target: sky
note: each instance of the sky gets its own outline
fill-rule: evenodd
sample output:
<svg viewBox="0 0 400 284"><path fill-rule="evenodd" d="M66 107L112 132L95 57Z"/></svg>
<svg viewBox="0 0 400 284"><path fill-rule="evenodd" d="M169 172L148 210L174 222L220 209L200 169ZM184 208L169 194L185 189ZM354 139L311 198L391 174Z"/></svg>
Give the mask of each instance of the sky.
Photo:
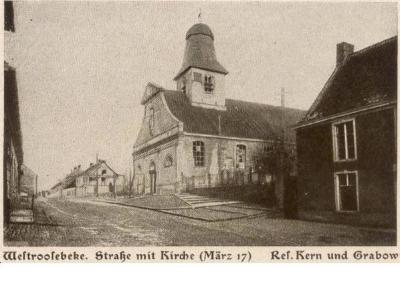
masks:
<svg viewBox="0 0 400 284"><path fill-rule="evenodd" d="M132 159L132 148L143 118L143 107L140 103L147 82L154 82L167 88L175 89L173 78L181 67L184 52L186 30L199 21L198 15L201 8L201 21L209 25L214 34L217 59L229 72L226 78L226 97L275 105L279 105L280 101L278 94L283 86L286 91L286 106L307 110L336 66L336 44L344 41L354 44L356 51L397 34L397 3L277 3L255 2L248 3L232 2L39 2L30 2L15 2L14 7L16 32L12 34L6 31L4 40L5 58L17 71L24 154L24 163L39 175L39 190L47 190L79 164L86 169L96 158L96 153L120 174L128 174Z"/></svg>

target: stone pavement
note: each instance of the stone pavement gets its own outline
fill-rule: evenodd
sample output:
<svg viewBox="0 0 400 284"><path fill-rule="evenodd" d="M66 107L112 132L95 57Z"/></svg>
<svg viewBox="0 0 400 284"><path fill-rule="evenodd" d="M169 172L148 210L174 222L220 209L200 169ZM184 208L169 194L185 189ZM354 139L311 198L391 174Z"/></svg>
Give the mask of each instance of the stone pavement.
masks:
<svg viewBox="0 0 400 284"><path fill-rule="evenodd" d="M272 217L267 215L214 222L207 222L181 216L161 213L157 211L109 203L78 199L72 200L59 200L55 199L37 203L37 209L41 215L41 223L29 225L12 224L5 229L5 246L45 246L49 247L62 246L178 246L315 246L341 246L396 245L396 231L354 227L343 225L317 223L298 220L288 220L278 216ZM249 208L245 205L235 205L236 208L216 208L220 211L233 211L243 213L242 208Z"/></svg>

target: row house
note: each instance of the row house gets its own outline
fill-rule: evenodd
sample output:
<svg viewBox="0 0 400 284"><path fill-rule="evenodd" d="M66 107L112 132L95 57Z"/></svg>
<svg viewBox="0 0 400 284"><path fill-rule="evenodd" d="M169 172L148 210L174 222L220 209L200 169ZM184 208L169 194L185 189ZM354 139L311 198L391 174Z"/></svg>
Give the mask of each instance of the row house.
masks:
<svg viewBox="0 0 400 284"><path fill-rule="evenodd" d="M54 197L59 198L72 197L95 196L109 194L115 194L123 191L124 187L124 176L117 173L109 166L105 160L97 159L97 163L90 163L90 166L84 170L81 169L81 165L74 167L68 175L52 187L49 191L50 192L48 196L50 198Z"/></svg>

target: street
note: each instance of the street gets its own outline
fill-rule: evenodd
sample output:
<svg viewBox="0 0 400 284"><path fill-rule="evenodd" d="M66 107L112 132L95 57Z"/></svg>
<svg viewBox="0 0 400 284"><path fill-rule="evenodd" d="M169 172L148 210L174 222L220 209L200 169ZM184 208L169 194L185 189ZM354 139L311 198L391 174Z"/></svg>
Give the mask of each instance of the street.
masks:
<svg viewBox="0 0 400 284"><path fill-rule="evenodd" d="M287 220L279 217L263 216L215 222L207 222L163 213L155 211L92 201L83 199L59 200L42 200L36 203L37 223L31 225L11 224L5 231L5 245L54 246L284 246L296 246L319 245L323 246L338 245L395 245L395 230L390 230L354 227L344 225L328 224L295 220Z"/></svg>

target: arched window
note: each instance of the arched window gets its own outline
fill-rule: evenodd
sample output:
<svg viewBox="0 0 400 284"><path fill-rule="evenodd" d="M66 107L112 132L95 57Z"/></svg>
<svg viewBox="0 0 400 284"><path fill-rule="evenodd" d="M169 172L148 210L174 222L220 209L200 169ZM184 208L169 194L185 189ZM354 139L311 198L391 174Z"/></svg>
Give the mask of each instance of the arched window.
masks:
<svg viewBox="0 0 400 284"><path fill-rule="evenodd" d="M164 167L171 167L173 164L173 159L171 155L167 155L165 159L163 165L164 163Z"/></svg>
<svg viewBox="0 0 400 284"><path fill-rule="evenodd" d="M204 165L204 155L205 157L204 148L204 142L200 141L194 141L193 144L193 153L194 165L197 167L203 167Z"/></svg>
<svg viewBox="0 0 400 284"><path fill-rule="evenodd" d="M151 172L156 171L156 166L154 162L155 161L151 161L149 167L149 171Z"/></svg>
<svg viewBox="0 0 400 284"><path fill-rule="evenodd" d="M243 169L245 168L246 158L246 146L242 144L238 144L236 147L236 168Z"/></svg>
<svg viewBox="0 0 400 284"><path fill-rule="evenodd" d="M151 133L155 132L154 131L155 123L154 108L152 107L150 107L148 117L149 115L149 128Z"/></svg>

